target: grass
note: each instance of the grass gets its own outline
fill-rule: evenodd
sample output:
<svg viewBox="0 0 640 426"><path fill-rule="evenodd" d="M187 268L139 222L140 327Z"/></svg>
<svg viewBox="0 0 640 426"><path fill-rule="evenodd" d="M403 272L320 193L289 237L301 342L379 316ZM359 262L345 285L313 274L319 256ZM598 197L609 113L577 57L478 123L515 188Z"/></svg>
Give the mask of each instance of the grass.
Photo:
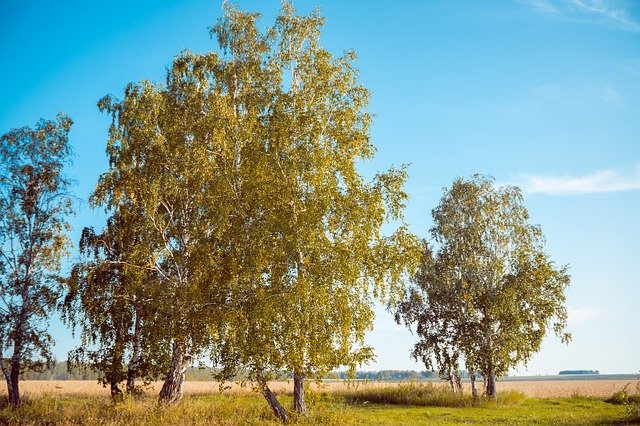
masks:
<svg viewBox="0 0 640 426"><path fill-rule="evenodd" d="M625 421L628 417L624 407L614 405L606 402L601 398L576 395L571 397L559 398L528 398L520 391L508 391L499 393L496 401L481 399L475 403L469 394L452 394L445 388L431 384L420 384L410 383L390 387L357 391L343 394L345 398L357 412L355 415L359 421L369 424L448 424L471 423L514 424L591 424L614 423Z"/></svg>
<svg viewBox="0 0 640 426"><path fill-rule="evenodd" d="M472 406L474 402L470 394L453 394L446 387L436 385L430 382L426 383L411 383L401 383L394 386L390 386L374 388L369 388L343 393L344 398L349 402L353 404L362 404L366 403L400 405L430 406L439 407L463 407Z"/></svg>
<svg viewBox="0 0 640 426"><path fill-rule="evenodd" d="M290 420L296 424L370 424L374 425L411 424L457 424L464 423L487 424L610 424L623 422L630 418L624 403L607 402L602 398L576 395L562 398L530 398L519 392L501 392L497 401L482 400L475 405L469 395L452 395L444 387L432 384L407 383L396 385L330 391L321 389L310 391L306 397L310 412L309 416ZM199 424L228 425L236 424L249 425L278 424L261 396L254 393L187 395L180 405L159 408L153 394L137 400L127 398L116 404L106 397L84 396L47 395L30 399L16 411L6 407L0 409L0 424L88 424L166 425ZM280 398L284 406L291 410L292 400L290 392L282 391Z"/></svg>

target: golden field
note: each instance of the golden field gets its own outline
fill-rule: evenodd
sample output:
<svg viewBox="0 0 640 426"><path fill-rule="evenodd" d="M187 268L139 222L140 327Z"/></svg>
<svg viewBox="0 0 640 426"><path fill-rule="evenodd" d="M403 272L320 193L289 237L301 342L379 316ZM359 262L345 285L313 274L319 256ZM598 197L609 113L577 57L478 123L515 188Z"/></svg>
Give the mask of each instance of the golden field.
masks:
<svg viewBox="0 0 640 426"><path fill-rule="evenodd" d="M576 396L583 396L607 398L627 385L630 392L635 391L635 382L628 380L516 380L510 380L497 383L498 391L521 391L528 397L543 398L556 398ZM66 380L62 381L48 380L20 381L21 393L32 397L51 396L109 396L109 390L93 380ZM396 383L392 382L365 381L357 382L330 381L317 384L311 382L311 389L332 393L340 391L390 386ZM219 394L220 389L219 383L214 381L186 381L185 386L185 395ZM250 384L244 386L234 382L226 382L224 386L224 393L248 393L252 392ZM269 387L276 392L293 392L293 382L271 382ZM157 394L162 386L162 382L154 382L145 389L150 394ZM0 395L6 395L6 388L0 386ZM469 382L464 383L466 393L470 391ZM441 386L447 386L444 382ZM480 391L482 386L480 382Z"/></svg>

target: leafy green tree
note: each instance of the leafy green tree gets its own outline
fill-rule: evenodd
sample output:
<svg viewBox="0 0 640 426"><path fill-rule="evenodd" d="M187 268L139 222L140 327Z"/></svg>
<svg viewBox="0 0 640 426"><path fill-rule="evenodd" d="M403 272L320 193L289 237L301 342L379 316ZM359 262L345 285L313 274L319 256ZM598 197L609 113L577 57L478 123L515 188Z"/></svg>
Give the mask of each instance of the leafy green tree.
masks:
<svg viewBox="0 0 640 426"><path fill-rule="evenodd" d="M464 359L472 379L478 371L486 379L486 395L492 398L496 396L495 379L522 362L526 363L538 349L549 327L566 343L571 336L563 332L567 317L564 292L570 281L566 266L557 268L544 251L544 238L540 227L529 223L520 188L509 186L494 188L492 178L476 175L470 180L458 179L445 192L439 205L432 212L434 223L431 233L436 251L425 242L421 266L397 311L397 320L416 327L420 340L414 347L414 356L422 358L429 367L434 359L442 372L449 361L441 356L442 348L446 348Z"/></svg>
<svg viewBox="0 0 640 426"><path fill-rule="evenodd" d="M135 228L136 216L127 213L124 207L110 218L104 231L97 235L92 228L84 228L79 246L84 259L73 266L70 276L66 281L67 291L63 305L63 319L74 326L80 326L82 343L80 347L70 353L68 367L70 371L82 366L102 373L101 380L105 386L109 384L112 397L121 394L119 384L126 379L126 391L131 394L137 391L135 382L137 377L152 379L158 374L158 363L153 363L155 351L151 351L148 343L155 341L146 334L154 332L147 325L155 311L154 289L153 284L158 282L150 271L136 266L144 263L148 249L144 244L143 231Z"/></svg>
<svg viewBox="0 0 640 426"><path fill-rule="evenodd" d="M178 401L187 365L206 348L213 348L212 355L222 369L221 377L227 377L239 368L247 369L279 417L287 415L266 382L282 369L294 372L295 410L304 414L304 378L322 376L341 364L351 367L372 358L371 349L363 344L364 334L372 326L372 297L391 300L400 293L405 272L418 258L418 244L403 224L392 236L382 236L380 229L387 219L401 220L406 195L402 190L406 171L393 169L368 182L356 170L357 161L371 158L374 151L369 139L368 91L357 83L352 51L337 59L318 45L322 18L316 13L300 18L286 2L274 26L263 33L256 28L257 13L244 13L225 3L225 16L211 30L223 52L200 54L184 51L174 59L163 86L144 82L128 85L122 102L106 96L99 105L114 117L107 150L111 168L101 178L93 197L95 204L116 212L124 204L135 207L150 261L136 266L152 270L159 283L153 337L172 349L160 402Z"/></svg>
<svg viewBox="0 0 640 426"><path fill-rule="evenodd" d="M55 274L59 271L61 258L66 255L70 243L66 235L70 228L65 218L72 213L72 198L69 192L70 181L63 173L64 166L69 162L71 151L68 141L68 134L73 121L64 114L58 114L55 120L40 120L34 128L26 127L14 129L0 137L0 364L7 383L10 404L15 407L20 404L19 383L20 374L25 371L41 369L52 362L51 347L53 340L47 329L47 321L61 294L61 288ZM11 356L4 357L4 351L11 351Z"/></svg>
<svg viewBox="0 0 640 426"><path fill-rule="evenodd" d="M92 198L94 204L116 213L128 205L136 226L134 231L143 230L141 245L147 253L129 265L133 268L139 268L145 276L156 278L145 281L145 289L153 295L153 319L147 322L151 341L145 343L159 349L152 356L157 360L167 360L165 380L160 393L160 401L164 403L176 402L181 398L185 372L192 361L209 343L208 321L219 314L222 303L215 299L228 281L221 265L228 264L226 247L233 244L234 238L229 234L230 200L235 186L228 180L233 180L232 159L223 128L216 125L230 113L199 68L213 58L208 57L198 64L189 64L190 53L185 53L173 61L165 87L145 82L129 85L121 102L107 96L99 102L99 107L113 115L107 150L110 160L110 168L100 179Z"/></svg>
<svg viewBox="0 0 640 426"><path fill-rule="evenodd" d="M347 366L354 372L357 365L373 358L372 349L364 344L364 335L372 326L374 297L392 301L400 292L405 274L419 258L419 245L403 224L387 238L380 231L387 220L402 221L402 212L407 196L401 189L407 174L404 169L392 169L368 181L357 171L357 162L372 158L375 148L371 145L369 131L372 116L366 111L370 94L357 80L353 51L336 58L320 46L319 37L324 20L316 11L307 16L296 16L292 5L284 2L275 24L263 34L257 28L258 14L244 13L227 4L224 16L212 30L227 55L226 74L219 72L235 90L244 124L235 133L251 140L260 148L264 186L257 201L256 217L249 217L243 229L257 236L253 244L262 245L260 264L246 270L246 283L236 287L235 307L229 311L236 318L221 325L219 332L221 339L213 354L223 369L221 375L232 375L235 368L247 368L278 417L285 418L287 413L267 387L267 380L281 371L292 371L294 384L294 411L305 414L304 383L306 378L321 378L338 366ZM264 103L264 107L255 108L256 99Z"/></svg>

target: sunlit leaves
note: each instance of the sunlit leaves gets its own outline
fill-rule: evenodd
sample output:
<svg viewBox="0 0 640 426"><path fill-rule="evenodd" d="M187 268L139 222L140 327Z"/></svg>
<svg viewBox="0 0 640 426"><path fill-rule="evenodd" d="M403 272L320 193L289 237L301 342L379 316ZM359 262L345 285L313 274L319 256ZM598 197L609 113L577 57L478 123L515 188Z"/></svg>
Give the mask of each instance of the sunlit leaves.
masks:
<svg viewBox="0 0 640 426"><path fill-rule="evenodd" d="M458 179L445 191L440 203L433 211L434 226L431 230L434 248L425 241L422 263L414 279L414 285L406 294L395 318L416 326L420 340L414 348L413 355L443 372L458 368L458 359L463 358L469 370L479 371L485 376L506 374L510 368L527 361L539 349L542 339L550 328L566 342L570 336L563 333L567 318L564 292L570 281L566 266L557 268L544 251L544 237L539 226L530 224L521 193L518 187L494 187L492 179L477 175L470 180Z"/></svg>
<svg viewBox="0 0 640 426"><path fill-rule="evenodd" d="M55 120L40 120L34 128L26 127L14 129L0 137L0 355L3 371L8 382L10 401L13 405L19 403L19 398L11 388L12 384L17 391L18 374L27 369L38 368L52 360L51 347L53 340L46 330L48 316L60 295L60 287L56 278L62 257L68 253L69 242L66 233L70 228L67 222L68 217L72 212L72 198L69 192L70 181L62 172L72 153L68 141L68 134L73 121L64 114L59 114ZM2 357L3 350L10 350L12 354L10 363Z"/></svg>
<svg viewBox="0 0 640 426"><path fill-rule="evenodd" d="M371 328L373 296L394 301L408 269L416 263L418 248L415 238L403 227L389 237L381 235L381 226L389 219L401 220L406 194L401 190L407 174L404 169L385 171L369 183L357 172L357 161L370 158L375 150L369 139L370 115L367 111L369 92L358 82L353 51L336 58L320 46L319 35L324 20L317 11L308 16L295 16L292 5L284 3L275 25L262 35L256 28L256 16L226 6L224 17L212 30L227 55L227 65L215 75L223 77L233 101L239 126L228 133L233 138L241 136L233 144L251 144L257 151L243 153L241 161L251 158L259 162L259 186L249 179L243 187L253 189L250 214L246 217L243 232L252 234L254 273L246 269L246 281L238 288L236 317L220 329L221 343L214 349L221 366L248 367L256 377L284 370L293 370L305 376L318 377L341 365L351 368L372 358L372 349L364 345L364 334Z"/></svg>

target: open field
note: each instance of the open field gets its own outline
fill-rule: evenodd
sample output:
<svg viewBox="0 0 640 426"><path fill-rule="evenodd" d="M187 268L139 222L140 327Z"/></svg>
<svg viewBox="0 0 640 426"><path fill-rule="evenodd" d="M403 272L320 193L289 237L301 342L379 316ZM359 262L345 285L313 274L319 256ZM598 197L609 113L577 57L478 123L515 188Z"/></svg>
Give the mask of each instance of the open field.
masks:
<svg viewBox="0 0 640 426"><path fill-rule="evenodd" d="M604 401L629 383L628 391L636 391L636 384L629 380L563 380L541 381L522 380L499 383L498 402L483 400L475 404L467 391L465 395L452 395L442 382L361 382L357 383L331 382L311 386L307 396L309 417L290 419L297 424L363 424L386 425L415 424L419 425L472 423L479 424L618 424L630 419L629 407ZM107 389L93 381L24 381L22 385L26 403L16 410L5 407L0 409L0 424L103 424L107 425L186 424L278 424L261 395L234 383L221 394L217 382L187 382L183 401L179 405L165 407L157 406L156 396L161 384L156 382L149 387L146 395L139 399L125 398L115 404L109 397ZM292 411L292 383L275 382L270 384L278 394L283 406Z"/></svg>
<svg viewBox="0 0 640 426"><path fill-rule="evenodd" d="M354 401L349 392L343 393L313 392L308 395L309 416L301 418L293 417L291 423L308 424L353 425L358 424L381 425L484 424L546 424L565 425L588 424L619 424L630 418L625 406L606 403L602 399L583 397L559 398L527 398L519 394L507 393L495 403L485 401L477 406L422 406L360 402ZM237 395L188 395L179 405L159 408L155 398L150 396L137 400L126 399L115 404L105 397L47 396L30 400L18 409L0 408L0 425L54 424L115 425L245 425L280 424L271 413L262 397L251 392ZM281 402L290 411L293 399L290 394L280 395Z"/></svg>
<svg viewBox="0 0 640 426"><path fill-rule="evenodd" d="M557 380L554 376L554 380L510 380L498 382L498 392L505 391L518 391L529 397L542 398L561 398L575 396L580 396L604 398L608 397L628 384L630 392L636 388L634 379L596 380ZM70 380L60 381L21 381L20 385L22 393L31 397L54 396L75 396L79 397L94 396L108 396L110 391L95 381L74 381ZM318 384L311 383L312 390L332 393L374 387L383 387L393 385L399 382L380 382L376 381L360 382L329 381ZM185 394L193 395L219 394L219 382L209 381L186 381L185 386ZM225 388L224 393L236 394L241 393L251 393L250 384L243 387L237 383L231 382L224 384ZM270 388L277 393L288 392L293 392L293 382L270 382ZM157 394L162 386L162 382L154 382L146 389L151 396ZM464 382L465 392L470 392L470 383ZM0 395L6 395L6 388L0 386ZM447 385L437 381L433 383L443 387Z"/></svg>

